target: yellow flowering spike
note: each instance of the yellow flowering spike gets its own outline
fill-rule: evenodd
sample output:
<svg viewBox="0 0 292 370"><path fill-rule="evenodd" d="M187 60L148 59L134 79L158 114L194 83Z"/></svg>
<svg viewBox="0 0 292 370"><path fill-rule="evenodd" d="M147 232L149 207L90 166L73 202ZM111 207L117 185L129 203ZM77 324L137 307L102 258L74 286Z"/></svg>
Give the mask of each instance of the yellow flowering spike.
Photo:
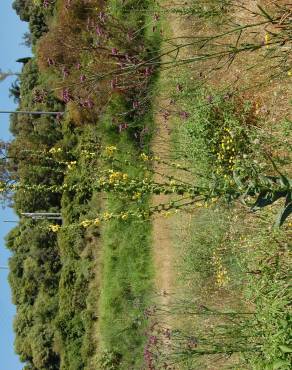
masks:
<svg viewBox="0 0 292 370"><path fill-rule="evenodd" d="M110 184L114 184L116 182L120 180L124 180L124 181L128 179L128 175L126 174L124 174L120 172L112 172L109 177L109 182Z"/></svg>
<svg viewBox="0 0 292 370"><path fill-rule="evenodd" d="M121 216L122 221L123 220L127 220L128 218L128 214L127 213L123 213Z"/></svg>
<svg viewBox="0 0 292 370"><path fill-rule="evenodd" d="M67 166L68 170L69 170L73 169L76 165L77 162L76 161L72 161L68 163Z"/></svg>
<svg viewBox="0 0 292 370"><path fill-rule="evenodd" d="M140 192L137 192L133 195L132 199L135 200L140 199L142 195Z"/></svg>
<svg viewBox="0 0 292 370"><path fill-rule="evenodd" d="M144 153L142 153L141 152L140 157L143 161L149 161L149 156Z"/></svg>
<svg viewBox="0 0 292 370"><path fill-rule="evenodd" d="M109 146L105 147L105 152L107 156L111 157L115 154L114 153L117 149L117 147L115 146Z"/></svg>
<svg viewBox="0 0 292 370"><path fill-rule="evenodd" d="M61 227L61 226L57 224L55 225L49 225L49 228L52 232L57 233Z"/></svg>
<svg viewBox="0 0 292 370"><path fill-rule="evenodd" d="M95 226L99 226L100 224L100 220L101 219L97 218L93 221L93 223Z"/></svg>
<svg viewBox="0 0 292 370"><path fill-rule="evenodd" d="M89 220L84 220L79 224L83 227L86 228L90 226L91 225L91 221Z"/></svg>
<svg viewBox="0 0 292 370"><path fill-rule="evenodd" d="M265 35L265 44L268 49L269 47L269 45L268 45L270 41L270 36L267 32Z"/></svg>
<svg viewBox="0 0 292 370"><path fill-rule="evenodd" d="M103 220L108 221L106 220L110 220L113 216L112 213L106 212L103 214Z"/></svg>

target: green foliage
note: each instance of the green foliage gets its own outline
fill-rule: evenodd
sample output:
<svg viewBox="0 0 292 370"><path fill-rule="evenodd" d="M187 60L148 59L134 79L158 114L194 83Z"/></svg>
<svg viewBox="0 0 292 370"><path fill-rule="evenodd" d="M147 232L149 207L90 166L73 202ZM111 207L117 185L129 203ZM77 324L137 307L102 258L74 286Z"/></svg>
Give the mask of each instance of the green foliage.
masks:
<svg viewBox="0 0 292 370"><path fill-rule="evenodd" d="M7 237L7 245L14 253L10 260L10 272L9 279L12 290L13 300L17 307L17 313L14 324L14 328L17 335L15 343L15 349L19 354L22 361L30 363L33 368L42 369L59 369L59 356L54 349L54 321L58 306L58 299L55 293L58 283L61 264L55 237L52 234L45 231L40 223L36 223L28 220L22 223L19 227L12 230Z"/></svg>
<svg viewBox="0 0 292 370"><path fill-rule="evenodd" d="M34 45L40 37L46 32L48 31L48 23L53 14L54 7L55 1L52 0L49 7L43 6L42 2L31 0L14 0L12 6L22 21L25 21L29 23L29 27L31 35L31 41Z"/></svg>

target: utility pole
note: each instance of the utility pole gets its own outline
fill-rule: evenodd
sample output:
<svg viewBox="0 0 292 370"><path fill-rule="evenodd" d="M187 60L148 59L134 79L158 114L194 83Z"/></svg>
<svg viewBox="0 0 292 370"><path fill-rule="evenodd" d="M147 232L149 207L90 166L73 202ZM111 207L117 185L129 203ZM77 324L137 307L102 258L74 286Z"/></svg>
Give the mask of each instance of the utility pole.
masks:
<svg viewBox="0 0 292 370"><path fill-rule="evenodd" d="M17 77L21 74L19 73L13 72L9 70L10 71L4 72L0 69L0 82L4 81L7 78L13 76L17 76Z"/></svg>
<svg viewBox="0 0 292 370"><path fill-rule="evenodd" d="M54 115L59 116L57 115L62 115L66 112L58 112L40 111L10 111L0 110L0 113L3 114L19 114L36 115Z"/></svg>
<svg viewBox="0 0 292 370"><path fill-rule="evenodd" d="M18 114L37 115L55 115L57 116L62 115L65 113L63 112L56 112L38 111L10 111L0 110L0 113L9 114ZM18 73L10 71L4 72L0 69L0 82L4 81L7 78L11 76L20 76L20 73Z"/></svg>
<svg viewBox="0 0 292 370"><path fill-rule="evenodd" d="M22 216L34 219L47 219L62 220L61 213L55 212L57 213L43 212L35 212L31 213L25 212L26 213L21 213Z"/></svg>

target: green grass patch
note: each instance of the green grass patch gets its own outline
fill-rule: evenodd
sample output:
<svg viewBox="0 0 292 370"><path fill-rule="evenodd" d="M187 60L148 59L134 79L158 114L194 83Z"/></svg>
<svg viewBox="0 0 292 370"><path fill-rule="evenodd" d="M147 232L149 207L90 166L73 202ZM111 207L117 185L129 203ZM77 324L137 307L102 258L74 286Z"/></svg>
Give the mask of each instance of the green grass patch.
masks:
<svg viewBox="0 0 292 370"><path fill-rule="evenodd" d="M181 278L177 305L184 307L186 312L197 307L200 312L196 317L181 312L176 318L179 333L189 339L196 332L197 346L184 352L185 357L181 364L181 369L204 368L216 362L219 368L250 369L289 369L291 361L291 314L290 309L291 293L289 282L291 257L288 242L291 224L287 222L280 230L273 228L274 219L281 205L279 201L261 210L259 214L250 212L247 206L237 204L229 205L222 203L196 209L188 219L187 227L183 215L181 224L177 218L176 235L180 258L178 265ZM234 180L234 170L244 170L248 176L260 176L264 173L274 174L274 170L263 153L269 142L265 122L255 115L253 104L228 91L218 91L204 87L195 87L186 74L174 80L173 85L180 84L180 90L173 95L179 110L187 112L186 119L177 118L173 138L173 157L185 163L193 172L192 182L206 184L214 180L227 185ZM281 147L285 154L285 144L281 143L282 135L280 129L279 136L272 139L276 149ZM280 170L285 168L286 161L275 155L275 160ZM217 312L211 319L201 307L206 307ZM222 312L238 313L231 321ZM223 345L223 353L207 354L211 347L216 351L222 350ZM286 120L280 126L284 132L287 126ZM176 343L182 350L184 341ZM249 312L246 316L239 314L243 312Z"/></svg>
<svg viewBox="0 0 292 370"><path fill-rule="evenodd" d="M147 304L152 288L152 267L150 241L151 235L151 224L147 221L114 219L107 222L102 228L102 261L103 265L100 304L100 334L102 351L100 355L99 363L102 369L136 369L140 367L143 359L144 332L146 327L146 322L142 314ZM142 179L145 172L143 168L136 167L133 158L137 157L141 150L137 144L141 144L140 140L134 142L130 132L119 134L112 130L110 122L105 125L107 133L104 137L105 144L117 146L118 150L115 156L118 162L114 165L114 169L127 174L131 177ZM142 197L138 201L109 194L103 208L108 212L118 214L122 212L133 211L140 209L147 209L148 203L148 197ZM137 128L148 127L150 133L153 123L152 114L150 111L146 116L134 120L131 125ZM123 107L120 101L111 108L115 112ZM144 151L149 142L150 135L147 135L144 142ZM125 160L129 160L130 164L125 164Z"/></svg>

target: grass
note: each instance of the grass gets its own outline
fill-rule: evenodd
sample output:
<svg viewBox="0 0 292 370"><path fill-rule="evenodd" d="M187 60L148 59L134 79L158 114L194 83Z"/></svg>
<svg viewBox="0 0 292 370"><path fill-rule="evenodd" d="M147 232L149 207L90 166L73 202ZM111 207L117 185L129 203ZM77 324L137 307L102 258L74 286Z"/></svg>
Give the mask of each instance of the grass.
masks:
<svg viewBox="0 0 292 370"><path fill-rule="evenodd" d="M144 333L147 325L143 312L148 304L152 288L153 269L151 256L152 256L150 243L151 237L151 222L141 222L133 220L109 220L102 228L101 233L102 255L102 274L99 307L99 326L100 348L97 362L100 369L123 369L128 370L141 368L143 361L143 350L145 339ZM103 119L103 145L117 145L116 159L120 162L116 170L127 173L130 177L143 178L145 169L135 167L133 160L141 150L147 151L153 128L152 104L151 97L146 99L147 113L142 115L134 115L128 118L129 129L119 134L112 124L112 118L129 109L127 102L119 97L114 97ZM143 10L148 8L152 2L141 2L137 8L136 4L129 2L124 5L112 0L107 6L115 17L122 19L126 16L127 22L137 29L141 28L141 34L151 43L151 47L154 52L159 48L159 37L156 32L149 32L153 21L151 17L145 16ZM126 210L134 210L140 208L147 208L149 199L145 197L135 201L109 194L102 207L108 212L119 213ZM149 88L150 97L155 83L155 76ZM124 160L130 161L132 165L125 165ZM140 134L146 127L146 133L142 137Z"/></svg>
<svg viewBox="0 0 292 370"><path fill-rule="evenodd" d="M149 207L148 196L135 199L91 192L88 185L100 170L111 168L126 173L131 177L143 179L146 170L135 166L135 159L142 151L147 152L152 134L155 130L152 109L156 75L142 95L143 110L133 111L133 91L126 96L110 94L110 104L97 124L95 114L81 114L72 102L67 107L67 112L62 123L62 138L58 143L78 164L66 172L65 179L68 185L78 184L84 190L77 192L64 192L61 203L64 226L58 234L58 244L51 232L43 235L51 240L58 259L56 276L52 280L58 287L56 297L48 296L42 291L36 300L35 306L23 311L16 325L18 332L22 334L21 324L30 315L26 329L30 334L17 339L17 350L25 354L24 361L32 361L44 369L52 357L57 363L50 365L68 370L94 369L115 370L136 370L143 367L143 349L147 347L144 333L150 327L143 313L151 300L153 273L151 246L151 223L125 219L110 220L101 227L91 226L87 229L75 224L104 212L115 213ZM174 309L176 320L172 320L171 335L173 347L167 348L165 355L166 361L173 358L180 361L180 369L206 368L263 369L289 369L292 351L290 337L291 320L289 305L291 294L287 283L290 271L288 241L290 223L286 223L281 230L272 229L271 225L281 205L279 201L264 209L261 214L251 213L246 205L219 201L212 204L202 204L174 219L179 256L177 260L181 280L178 285L177 301L168 310ZM175 93L167 93L172 100L170 111L175 117L175 128L172 139L173 149L171 156L189 168L187 179L208 186L213 182L226 189L236 183L235 171L248 178L257 179L264 173L275 175L276 171L266 154L274 156L276 165L282 171L289 169L286 145L291 121L285 116L272 132L277 134L271 140L265 116L261 117L259 105L251 96L239 95L235 88L203 83L201 77L194 80L191 72L179 66L169 79ZM147 38L147 54L156 55L160 45L160 25L149 11L153 5L152 1L126 2L108 1L107 9L117 20L137 31L135 42ZM29 296L31 306L39 285L37 276L32 279L33 272L44 273L30 255L43 243L40 237L34 248L27 247L22 256L11 261L16 275L12 281L16 302ZM208 3L210 11L201 4L185 9L178 9L172 13L194 15L204 21L221 23L225 16L225 9L218 7L218 1L213 0ZM106 164L100 159L83 160L81 149L87 146L97 152L100 144L118 146L117 163ZM10 235L11 249L18 247L18 230ZM35 328L31 322L34 310L42 319ZM156 335L165 335L164 329L147 338L155 344ZM67 58L79 61L80 56L71 50ZM16 288L23 283L31 282L19 294ZM50 49L44 41L39 57ZM43 75L42 82L46 85L54 77ZM47 324L46 314L53 316L45 331L42 325ZM44 301L51 301L47 313L42 307ZM31 345L27 339L37 335L37 341ZM118 123L122 123L126 130L118 133ZM87 64L91 53L81 56ZM27 104L33 99L32 94L26 94ZM23 260L25 278L20 280ZM52 40L60 48L55 35ZM44 330L47 334L47 343L43 336ZM24 238L30 241L31 232ZM47 64L47 58L43 57L43 64ZM166 335L160 344L165 344Z"/></svg>
<svg viewBox="0 0 292 370"><path fill-rule="evenodd" d="M289 304L291 293L289 287L290 263L288 239L290 234L291 223L287 222L281 230L273 228L275 217L282 203L278 202L262 210L260 214L250 212L247 207L239 204L230 205L219 202L214 205L202 205L174 219L175 238L180 258L177 267L180 278L176 305L184 307L189 310L196 305L203 305L221 312L253 312L248 316L243 318L244 336L241 331L233 338L238 350L229 353L225 347L226 354L197 356L196 351L187 353L186 358L180 365L182 369L202 368L265 369L288 369L291 361L291 343L290 339L291 319ZM263 156L263 147L269 146L266 134L266 124L256 115L251 101L243 100L224 91L193 86L190 82L190 72L182 71L181 76L173 81L173 91L178 84L182 87L173 95L178 109L188 112L187 119L175 118L175 129L173 135L173 158L185 163L193 172L192 181L208 184L213 177L228 184L233 179L233 170L245 166L249 169L253 168L253 174L274 171ZM230 325L229 320L219 315L214 320L204 315L192 316L174 313L176 315L177 329L186 335L197 334L200 348L200 335L205 338L201 345L203 349L208 331L215 338ZM277 166L285 168L286 162L277 159ZM281 135L274 138L276 147L280 145ZM284 131L288 121L283 121L281 126Z"/></svg>
<svg viewBox="0 0 292 370"><path fill-rule="evenodd" d="M136 369L141 366L144 338L143 334L146 323L142 313L147 304L152 287L152 267L150 241L151 231L151 222L141 222L133 220L111 220L102 227L102 273L101 294L99 306L100 314L100 332L102 352L99 360L101 368L109 369L101 363L111 362L113 369ZM121 161L118 166L118 170L126 173L131 177L140 178L144 176L144 170L131 165L125 165L123 161L139 155L139 148L132 142L127 133L117 134L110 129L110 123L105 125L108 129L104 139L108 145L115 145L120 149L117 153L117 159ZM124 200L110 193L103 207L109 212L118 213L139 208L147 208L148 198L144 197L137 201L126 199ZM133 126L147 125L151 131L151 113L135 122ZM113 109L117 111L117 104ZM112 116L111 112L108 117ZM145 143L147 148L147 140Z"/></svg>
<svg viewBox="0 0 292 370"><path fill-rule="evenodd" d="M87 231L70 229L61 234L59 241L63 265L60 282L60 312L57 319L57 325L59 329L59 344L61 348L63 368L71 369L137 369L142 360L143 336L145 321L141 313L146 306L152 285L152 265L150 249L150 242L151 227L150 223L139 223L132 221L111 220L100 228L93 227ZM116 145L122 149L117 160L131 159L139 154L140 145L147 149L149 134L140 137L140 132L146 127L150 134L153 128L151 104L147 102L149 114L127 116L126 121L129 127L125 132L119 133L113 121L118 116L131 108L131 103L119 96L114 96L97 128L92 126L76 128L79 133L77 141L70 128L72 117L67 115L67 130L64 140L67 146L73 148L75 158L80 158L80 150L87 145L94 149L100 142L104 145ZM89 194L85 192L78 195L67 193L63 198L62 206L65 222L69 225L79 220L96 217L99 212L119 212L129 208L129 200L110 195L104 198L97 194ZM70 184L84 184L94 176L96 169L107 168L105 164L97 160L88 165L80 161L80 165L71 171L65 180ZM128 3L126 8L115 2L109 2L108 7L113 15L124 22L124 17L127 13L127 22L136 29L138 24L145 22L143 13L128 13L132 6ZM143 176L143 170L121 164L118 169L132 176L139 177ZM131 204L130 209L146 207L149 199L145 198ZM141 7L147 7L148 3L142 3Z"/></svg>

